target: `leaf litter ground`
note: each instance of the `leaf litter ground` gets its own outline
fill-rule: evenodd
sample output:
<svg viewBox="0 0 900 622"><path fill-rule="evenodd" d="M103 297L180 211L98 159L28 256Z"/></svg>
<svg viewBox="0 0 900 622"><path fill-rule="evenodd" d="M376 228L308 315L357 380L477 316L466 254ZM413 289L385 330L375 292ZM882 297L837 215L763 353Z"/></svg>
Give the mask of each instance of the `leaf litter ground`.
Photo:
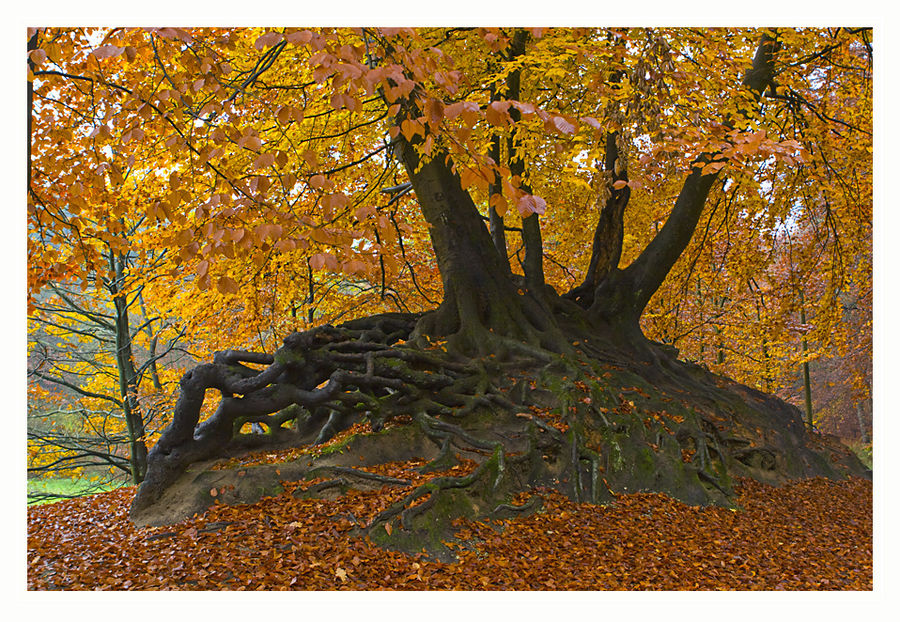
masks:
<svg viewBox="0 0 900 622"><path fill-rule="evenodd" d="M353 535L353 529L412 489L389 487L367 492L351 491L333 500L295 498L298 485L285 483L285 493L246 506L215 505L203 514L173 526L138 529L128 520L128 508L136 490L132 487L28 509L28 587L32 590L239 590L383 590L872 590L872 483L864 480L832 481L817 477L773 488L748 479L739 485L738 509L687 506L660 494L640 493L617 496L612 504L601 506L574 503L555 492L540 491L544 508L530 517L484 523L459 521L456 563L446 564L377 548L366 539ZM372 472L408 479L413 487L425 480L416 461L383 465ZM462 475L474 465L461 463L446 475Z"/></svg>

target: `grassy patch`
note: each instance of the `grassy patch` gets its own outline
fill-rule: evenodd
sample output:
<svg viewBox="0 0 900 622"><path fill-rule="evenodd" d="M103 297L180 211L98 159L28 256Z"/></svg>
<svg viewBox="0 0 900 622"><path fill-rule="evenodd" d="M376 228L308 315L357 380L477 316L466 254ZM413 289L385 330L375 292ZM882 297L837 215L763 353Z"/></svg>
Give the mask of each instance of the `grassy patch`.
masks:
<svg viewBox="0 0 900 622"><path fill-rule="evenodd" d="M50 478L46 479L29 479L27 483L28 503L32 505L55 502L68 497L79 496L112 490L121 487L125 483L115 482L92 481L84 478ZM45 497L31 498L35 495L59 495L58 498Z"/></svg>
<svg viewBox="0 0 900 622"><path fill-rule="evenodd" d="M859 441L851 441L845 443L848 447L867 468L871 470L873 467L873 448L872 443L865 444Z"/></svg>

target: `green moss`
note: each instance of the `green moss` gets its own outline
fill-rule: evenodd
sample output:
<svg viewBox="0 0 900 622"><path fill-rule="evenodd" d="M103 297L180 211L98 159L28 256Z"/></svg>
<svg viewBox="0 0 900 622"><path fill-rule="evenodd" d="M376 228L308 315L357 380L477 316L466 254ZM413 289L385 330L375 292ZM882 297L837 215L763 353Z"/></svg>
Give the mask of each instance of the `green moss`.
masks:
<svg viewBox="0 0 900 622"><path fill-rule="evenodd" d="M498 448L488 460L474 473L462 479L457 486L443 487L437 482L429 482L423 485L433 497L433 505L427 510L412 517L405 529L401 528L399 517L391 520L391 534L387 532L383 524L377 526L368 533L375 543L390 549L411 553L425 551L439 559L450 561L455 557L444 543L454 538L453 520L457 518L477 519L486 516L499 504L509 501L508 481L505 475L502 450Z"/></svg>
<svg viewBox="0 0 900 622"><path fill-rule="evenodd" d="M369 434L358 433L350 435L339 441L330 443L323 445L318 453L319 456L325 456L343 452L348 446L352 442L360 436L366 436Z"/></svg>
<svg viewBox="0 0 900 622"><path fill-rule="evenodd" d="M258 486L257 491L260 498L268 496L276 496L281 494L284 492L284 488L277 482L272 482L271 484Z"/></svg>
<svg viewBox="0 0 900 622"><path fill-rule="evenodd" d="M610 460L610 466L613 471L621 471L624 467L624 463L622 455L622 449L617 439L615 438L611 438L608 444Z"/></svg>
<svg viewBox="0 0 900 622"><path fill-rule="evenodd" d="M648 485L652 484L655 475L657 470L656 459L650 447L639 448L637 452L634 467L637 482L642 482Z"/></svg>
<svg viewBox="0 0 900 622"><path fill-rule="evenodd" d="M285 347L276 351L274 355L274 362L283 365L305 363L306 359L303 353Z"/></svg>

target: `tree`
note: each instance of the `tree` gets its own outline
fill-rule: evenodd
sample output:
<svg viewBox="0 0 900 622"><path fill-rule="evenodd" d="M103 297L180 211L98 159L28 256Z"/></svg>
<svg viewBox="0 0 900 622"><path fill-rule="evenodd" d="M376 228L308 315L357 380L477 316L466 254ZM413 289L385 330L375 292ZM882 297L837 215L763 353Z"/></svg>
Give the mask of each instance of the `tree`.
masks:
<svg viewBox="0 0 900 622"><path fill-rule="evenodd" d="M104 102L90 134L103 144L97 158L121 160L151 181L140 203L180 260L179 277L226 298L245 293L247 267L287 269L295 274L340 273L343 292L357 282L381 294L368 309L380 313L289 334L274 353L227 349L184 375L173 420L149 454L147 476L135 499L131 516L141 523L170 519L191 503L180 486L200 479L190 465L257 446L288 446L319 439L365 419L373 431L354 440L348 457L293 464L293 476L339 475L339 485L379 478L351 466L425 454L432 470L466 456L479 464L468 477L436 478L370 521L367 533L391 546L438 551L452 516L493 516L532 510L535 504L510 505L516 494L544 484L580 500L601 502L617 491L652 488L693 503L729 502L737 475L772 480L861 468L839 449L807 434L797 410L784 402L677 359L677 349L646 338L640 320L672 272L710 248L693 235L709 206L744 199L723 221L759 248L756 222L788 218L795 204L766 202L764 187L804 178L796 169L812 157L772 101L816 112L825 125L866 123L823 113L817 102L838 99L843 111L871 108L870 100L849 86L871 71L866 30L514 29L362 29L115 29L88 34L73 30L42 30L43 46L31 52L37 95L87 87ZM47 224L52 212L42 192L33 190L32 213ZM201 421L207 390L222 394L215 412ZM764 257L735 271L732 281L762 271ZM246 423L262 424L267 434L243 434ZM89 173L83 166L64 181L64 188ZM728 296L716 295L719 314L728 313ZM435 263L419 263L429 244Z"/></svg>
<svg viewBox="0 0 900 622"><path fill-rule="evenodd" d="M40 299L34 300L29 333L29 377L35 380L30 386L33 405L29 430L30 459L29 475L66 475L98 467L108 467L113 475L121 470L132 483L141 483L146 472L148 425L164 427L166 418L155 419L155 415L171 406L167 402L158 362L175 351L181 334L147 313L143 297L144 283L133 281L134 273L148 272L159 258L150 261L150 266L138 266L132 253L113 254L109 252L110 271L115 277L103 279L103 288L94 292L94 283L79 288L65 282L50 282ZM48 409L43 402L49 394L53 396L54 407Z"/></svg>

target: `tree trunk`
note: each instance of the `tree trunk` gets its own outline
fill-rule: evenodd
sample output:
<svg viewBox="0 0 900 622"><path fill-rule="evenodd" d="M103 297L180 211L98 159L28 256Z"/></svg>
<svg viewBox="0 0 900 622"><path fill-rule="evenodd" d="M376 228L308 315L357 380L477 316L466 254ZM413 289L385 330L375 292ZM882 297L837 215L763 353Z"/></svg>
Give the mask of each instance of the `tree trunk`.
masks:
<svg viewBox="0 0 900 622"><path fill-rule="evenodd" d="M803 358L802 366L806 423L809 429L814 429L813 407L811 393L810 366L807 358L808 348L808 343L804 333L801 342L801 350ZM805 302L802 290L800 293L800 320L805 329L806 321Z"/></svg>
<svg viewBox="0 0 900 622"><path fill-rule="evenodd" d="M489 188L489 228L491 237L498 254L507 272L511 272L503 217L500 216L491 202L491 199L500 195L502 186L498 179ZM500 157L499 138L495 136L492 142L491 156L495 162L499 162Z"/></svg>
<svg viewBox="0 0 900 622"><path fill-rule="evenodd" d="M145 321L147 334L150 340L148 348L149 366L153 386L156 391L163 391L163 386L159 374L158 369L156 352L158 345L158 335L153 334L152 323L148 316L142 294L138 295L141 313Z"/></svg>
<svg viewBox="0 0 900 622"><path fill-rule="evenodd" d="M499 198L502 192L502 186L499 175L495 175L495 180L489 187L489 230L498 254L507 271L511 272L508 255L508 251L503 217L498 214L493 203L495 197ZM491 142L491 157L495 163L499 163L501 158L500 149L500 135L495 135ZM499 94L492 92L492 101L499 100Z"/></svg>
<svg viewBox="0 0 900 622"><path fill-rule="evenodd" d="M704 153L693 162L691 171L685 180L672 211L661 229L633 263L623 270L612 269L596 286L589 312L604 323L616 325L630 338L640 340L641 333L638 323L644 309L690 242L710 191L718 175L718 171L706 174L702 172L703 166L716 158L717 153ZM742 84L757 101L771 83L774 73L774 54L778 48L777 42L768 35L762 35L751 68L746 74ZM611 228L606 222L600 222L598 228ZM733 122L727 116L723 121L728 127ZM616 221L612 229L622 226ZM741 110L742 115L748 114L747 110ZM603 232L608 238L612 234Z"/></svg>
<svg viewBox="0 0 900 622"><path fill-rule="evenodd" d="M533 213L522 219L522 236L524 247L524 259L522 266L528 288L542 297L545 280L543 265L543 248L539 214ZM510 172L514 179L518 179L518 188L528 194L532 194L532 190L529 184L525 182L525 160L516 144L517 132L515 124L507 141ZM517 29L510 42L509 55L511 61L524 54L529 33L522 29ZM521 88L521 70L517 68L509 73L506 82L506 94L508 100L519 100ZM517 108L513 107L508 111L514 123L520 121L521 113Z"/></svg>
<svg viewBox="0 0 900 622"><path fill-rule="evenodd" d="M27 181L26 187L30 201L31 178L31 153L32 135L33 113L33 82L29 80L26 85L27 93L27 144L26 159ZM28 41L27 48L29 55L27 62L30 69L33 71L35 66L30 57L30 52L36 49L39 38L39 33L37 30Z"/></svg>
<svg viewBox="0 0 900 622"><path fill-rule="evenodd" d="M134 363L127 299L125 293L120 288L124 277L125 257L110 252L110 267L115 275L115 280L111 283L110 290L114 298L116 362L119 376L119 386L130 447L130 459L133 483L138 484L143 481L147 468L147 448L144 440L145 436L144 423L138 398L138 378Z"/></svg>
<svg viewBox="0 0 900 622"><path fill-rule="evenodd" d="M552 316L547 315L539 303L526 292L520 294L498 252L469 194L463 190L458 176L453 172L450 158L444 154L437 155L422 165L414 151L402 138L398 143L401 160L410 178L423 214L430 227L431 239L443 284L444 298L437 311L423 318L414 337L429 335L448 338L448 345L466 353L487 353L497 347L496 336L508 337L555 351L559 349L560 336Z"/></svg>
<svg viewBox="0 0 900 622"><path fill-rule="evenodd" d="M606 198L600 212L592 244L591 257L584 281L565 295L584 308L590 308L594 301L594 294L597 288L611 272L617 270L621 256L624 233L624 214L630 195L630 188L626 186L616 187L617 182L627 183L628 179L624 160L620 159L617 141L619 136L618 132L609 132L606 139L604 164L602 172Z"/></svg>
<svg viewBox="0 0 900 622"><path fill-rule="evenodd" d="M857 418L857 421L860 433L860 439L863 444L867 444L870 442L862 406L860 402L855 403L855 410Z"/></svg>

